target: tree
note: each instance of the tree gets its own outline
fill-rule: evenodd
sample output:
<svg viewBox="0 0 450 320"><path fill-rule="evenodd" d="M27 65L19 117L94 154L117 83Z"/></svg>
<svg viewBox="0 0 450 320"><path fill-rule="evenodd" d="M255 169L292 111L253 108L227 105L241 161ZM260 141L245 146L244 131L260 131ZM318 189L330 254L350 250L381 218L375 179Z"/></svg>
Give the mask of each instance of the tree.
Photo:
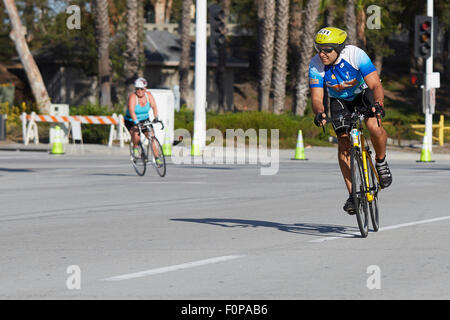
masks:
<svg viewBox="0 0 450 320"><path fill-rule="evenodd" d="M190 60L190 56L191 40L190 36L191 16L191 12L192 0L183 0L182 5L182 12L181 23L180 27L181 49L179 69L180 85L180 99L182 104L186 103L190 87L189 82Z"/></svg>
<svg viewBox="0 0 450 320"><path fill-rule="evenodd" d="M269 103L271 84L271 78L273 66L273 56L274 50L273 45L274 41L275 15L275 0L264 0L264 23L262 39L262 52L259 52L261 64L259 80L259 92L258 96L259 100L259 107L260 111L269 111Z"/></svg>
<svg viewBox="0 0 450 320"><path fill-rule="evenodd" d="M295 100L296 99L295 107L296 106L295 114L300 116L304 115L307 103L307 96L309 89L308 73L309 69L309 64L313 50L314 36L316 32L316 23L318 16L320 3L319 0L309 0L306 5L304 20L309 22L302 25L302 36L300 50L300 65L298 71L298 75L299 83L297 84Z"/></svg>
<svg viewBox="0 0 450 320"><path fill-rule="evenodd" d="M366 18L365 5L366 0L357 0L356 8L357 6L356 26L357 42L359 47L365 50L366 48L367 43L365 33Z"/></svg>
<svg viewBox="0 0 450 320"><path fill-rule="evenodd" d="M109 44L110 38L109 25L108 2L107 0L95 0L94 4L95 6L95 15L96 37L98 56L99 81L101 90L100 97L100 104L104 106L112 107L111 98L111 66L109 54Z"/></svg>
<svg viewBox="0 0 450 320"><path fill-rule="evenodd" d="M219 44L218 49L218 63L216 73L216 81L218 88L218 111L222 114L225 110L225 75L226 71L227 51L226 34L226 30L223 30L225 40ZM224 13L223 17L223 21L225 25L228 21L230 10L230 0L219 0Z"/></svg>
<svg viewBox="0 0 450 320"><path fill-rule="evenodd" d="M168 23L170 22L171 10L172 10L173 0L151 0L152 5L154 6L155 20L155 24L159 24Z"/></svg>
<svg viewBox="0 0 450 320"><path fill-rule="evenodd" d="M357 25L355 13L355 0L347 0L345 10L345 19L344 19L347 30L347 39L346 43L348 44L357 45L356 25Z"/></svg>
<svg viewBox="0 0 450 320"><path fill-rule="evenodd" d="M125 53L125 57L126 57L124 69L125 69L126 87L127 94L133 91L134 81L138 76L139 59L138 36L138 27L137 23L136 23L138 19L137 10L138 9L137 0L127 0L127 27L126 31L127 35L127 47Z"/></svg>
<svg viewBox="0 0 450 320"><path fill-rule="evenodd" d="M138 1L138 9L137 7L138 17L137 19L138 23L138 72L137 72L139 77L144 77L145 68L146 64L145 49L144 42L145 44L145 17L144 2L142 1Z"/></svg>
<svg viewBox="0 0 450 320"><path fill-rule="evenodd" d="M17 52L23 65L31 87L33 95L36 101L37 105L41 112L48 113L50 109L51 102L40 72L29 49L24 36L22 24L14 0L3 0L6 9L12 26L12 29L10 35L15 44Z"/></svg>
<svg viewBox="0 0 450 320"><path fill-rule="evenodd" d="M287 66L288 38L289 12L289 7L290 3L289 0L279 0L277 10L276 31L275 44L274 67L273 81L274 91L274 114L280 114L284 111L286 94L285 91L286 86Z"/></svg>
<svg viewBox="0 0 450 320"><path fill-rule="evenodd" d="M291 4L290 26L289 37L289 46L291 54L291 74L292 78L291 89L293 93L293 96L295 96L296 87L299 81L298 76L298 71L300 64L300 46L301 38L302 16L302 10L303 0L293 0ZM296 108L296 99L293 99L293 110L297 109Z"/></svg>

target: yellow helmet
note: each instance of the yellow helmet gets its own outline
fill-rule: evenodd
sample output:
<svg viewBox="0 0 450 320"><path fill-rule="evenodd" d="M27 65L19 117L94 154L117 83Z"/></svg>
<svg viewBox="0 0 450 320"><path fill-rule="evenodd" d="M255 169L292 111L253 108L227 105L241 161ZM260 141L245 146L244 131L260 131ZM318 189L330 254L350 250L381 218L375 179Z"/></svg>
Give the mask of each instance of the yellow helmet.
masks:
<svg viewBox="0 0 450 320"><path fill-rule="evenodd" d="M344 44L347 37L347 33L343 30L333 27L326 27L318 31L315 37L314 45L317 51L320 52L321 48L325 46L332 47L339 53L344 48L345 44Z"/></svg>

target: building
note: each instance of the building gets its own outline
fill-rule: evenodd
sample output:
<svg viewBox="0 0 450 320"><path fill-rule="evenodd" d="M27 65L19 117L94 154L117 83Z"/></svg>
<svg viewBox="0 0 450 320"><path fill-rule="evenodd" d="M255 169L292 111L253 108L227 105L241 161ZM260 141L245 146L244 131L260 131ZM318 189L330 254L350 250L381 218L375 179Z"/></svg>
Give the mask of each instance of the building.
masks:
<svg viewBox="0 0 450 320"><path fill-rule="evenodd" d="M99 94L98 80L96 76L88 76L81 70L66 62L60 61L47 52L40 52L35 58L53 103L64 103L73 106L97 102ZM179 84L178 68L181 50L179 35L171 30L146 30L144 48L146 60L146 67L143 74L149 82L149 88L157 88L172 89ZM248 68L249 63L229 56L226 63L225 86L225 102L227 110L233 110L234 80L234 74L243 68ZM208 49L207 62L208 73L207 80L207 110L215 112L218 108L218 92L215 80L215 71L217 64L217 56ZM186 102L188 108L193 109L194 103L195 43L191 45L191 70L189 76L189 80L191 84L191 91ZM125 80L122 84L114 84L112 88L112 98L115 103L124 103L124 98Z"/></svg>

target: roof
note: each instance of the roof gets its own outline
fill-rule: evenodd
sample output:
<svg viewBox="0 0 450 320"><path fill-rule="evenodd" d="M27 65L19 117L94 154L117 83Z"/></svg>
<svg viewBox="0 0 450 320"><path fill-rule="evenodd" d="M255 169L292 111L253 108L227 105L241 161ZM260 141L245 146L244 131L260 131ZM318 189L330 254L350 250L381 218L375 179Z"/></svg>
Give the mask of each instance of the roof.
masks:
<svg viewBox="0 0 450 320"><path fill-rule="evenodd" d="M144 47L148 66L150 65L178 66L181 53L181 41L179 35L171 33L167 31L145 31L145 42ZM234 57L227 57L227 67L247 68L250 64L248 62ZM208 66L212 67L217 65L217 55L208 50L207 54ZM191 42L191 51L190 49L191 64L194 65L195 55L195 42Z"/></svg>

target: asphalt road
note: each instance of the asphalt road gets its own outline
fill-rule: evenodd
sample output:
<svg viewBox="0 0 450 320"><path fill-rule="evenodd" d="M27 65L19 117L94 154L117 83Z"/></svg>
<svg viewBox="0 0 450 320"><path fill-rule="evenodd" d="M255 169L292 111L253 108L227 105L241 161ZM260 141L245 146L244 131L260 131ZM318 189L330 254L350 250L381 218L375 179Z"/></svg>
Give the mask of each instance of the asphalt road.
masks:
<svg viewBox="0 0 450 320"><path fill-rule="evenodd" d="M433 163L419 163L407 156L391 158L390 163L394 178L394 184L380 194L381 230L364 239L359 236L355 217L346 215L342 209L347 195L333 152L310 153L309 161L292 161L287 154L282 154L277 173L273 175L261 175L261 167L256 164L230 165L181 165L169 164L167 176L160 179L152 169L142 178L134 173L127 156L94 154L53 156L42 152L20 152L0 151L0 298L5 299L372 299L450 299L450 209L450 160L440 160Z"/></svg>

